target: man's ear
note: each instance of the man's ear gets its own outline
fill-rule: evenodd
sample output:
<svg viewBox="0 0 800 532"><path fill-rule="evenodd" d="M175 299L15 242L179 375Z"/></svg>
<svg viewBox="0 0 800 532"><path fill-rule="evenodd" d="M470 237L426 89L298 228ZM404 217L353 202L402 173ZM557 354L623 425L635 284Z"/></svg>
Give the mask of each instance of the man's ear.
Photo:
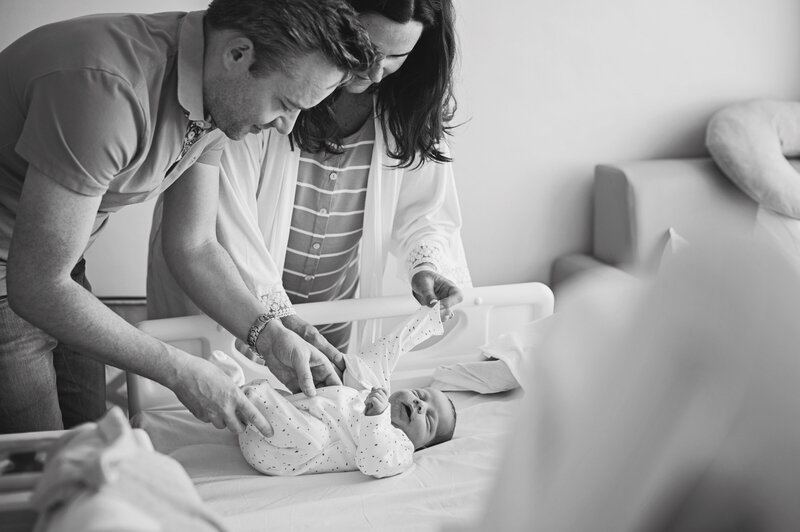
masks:
<svg viewBox="0 0 800 532"><path fill-rule="evenodd" d="M237 36L229 40L226 44L223 50L223 55L222 62L225 69L231 71L235 70L248 69L255 59L254 47L252 42L249 38L242 36Z"/></svg>

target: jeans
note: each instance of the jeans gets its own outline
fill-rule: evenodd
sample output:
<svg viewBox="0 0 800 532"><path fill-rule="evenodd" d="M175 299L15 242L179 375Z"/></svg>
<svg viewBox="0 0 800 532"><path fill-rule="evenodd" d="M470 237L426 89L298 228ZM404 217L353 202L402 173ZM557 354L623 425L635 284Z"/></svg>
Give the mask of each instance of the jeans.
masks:
<svg viewBox="0 0 800 532"><path fill-rule="evenodd" d="M0 434L70 428L87 421L95 421L106 412L105 367L103 363L82 355L26 321L12 311L5 296L0 296ZM91 292L91 286L85 276L85 263L83 258L72 271L72 278Z"/></svg>

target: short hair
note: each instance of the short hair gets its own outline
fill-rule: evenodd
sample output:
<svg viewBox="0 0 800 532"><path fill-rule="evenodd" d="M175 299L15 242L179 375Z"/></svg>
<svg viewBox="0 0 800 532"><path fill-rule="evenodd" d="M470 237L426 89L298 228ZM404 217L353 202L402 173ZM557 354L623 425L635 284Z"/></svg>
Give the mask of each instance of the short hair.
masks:
<svg viewBox="0 0 800 532"><path fill-rule="evenodd" d="M206 19L211 28L238 30L254 43L255 59L250 72L256 76L262 76L277 70L288 72L300 57L318 51L334 65L349 74L370 67L376 59L376 53L367 33L353 8L344 0L212 0L206 12Z"/></svg>
<svg viewBox="0 0 800 532"><path fill-rule="evenodd" d="M442 150L439 144L452 128L450 124L456 109L456 101L453 92L453 75L457 51L452 0L347 0L360 14L377 13L399 23L418 21L424 26L419 40L401 68L380 82L377 89L377 106L384 135L390 133L394 140L394 149L387 143L388 155L397 160L400 167L411 167L417 160L417 166L427 161L447 162L451 160ZM291 137L301 149L313 152L325 150L332 153L341 153L342 136L335 122L332 103L341 91L337 91L314 108L300 113Z"/></svg>

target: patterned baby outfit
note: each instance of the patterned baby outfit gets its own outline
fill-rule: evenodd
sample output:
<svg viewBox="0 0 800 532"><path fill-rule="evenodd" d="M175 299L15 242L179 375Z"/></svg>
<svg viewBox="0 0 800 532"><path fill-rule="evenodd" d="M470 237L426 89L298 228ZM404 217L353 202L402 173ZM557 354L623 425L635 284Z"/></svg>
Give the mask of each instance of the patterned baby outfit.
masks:
<svg viewBox="0 0 800 532"><path fill-rule="evenodd" d="M252 382L250 398L273 426L274 436L266 438L251 424L238 438L244 458L257 470L267 475L290 476L311 473L359 470L366 474L379 478L395 475L410 467L413 462L414 446L405 433L391 424L390 407L377 416L364 416L364 401L373 387L384 387L388 394L390 376L400 356L430 337L444 333L438 304L431 308L424 306L388 335L381 338L360 355L345 355L344 385L319 388L314 398L299 393L285 397L264 381Z"/></svg>

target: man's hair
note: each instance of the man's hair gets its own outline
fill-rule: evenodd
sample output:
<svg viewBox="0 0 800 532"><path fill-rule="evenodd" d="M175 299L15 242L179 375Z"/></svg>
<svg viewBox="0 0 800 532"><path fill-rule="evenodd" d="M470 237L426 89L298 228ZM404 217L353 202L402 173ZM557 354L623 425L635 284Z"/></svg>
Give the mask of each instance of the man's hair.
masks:
<svg viewBox="0 0 800 532"><path fill-rule="evenodd" d="M397 160L400 167L411 167L418 157L418 164L428 161L447 162L451 160L439 147L439 143L452 128L449 124L455 112L456 102L453 92L453 73L456 55L456 41L452 0L347 0L360 14L377 13L399 23L418 21L424 26L419 40L401 68L381 81L377 89L377 104L384 136L388 138L387 129L395 141L394 151L387 145L388 155ZM332 105L339 93L339 89L313 109L300 113L291 137L301 149L313 152L325 150L332 153L341 153L342 136L335 121Z"/></svg>
<svg viewBox="0 0 800 532"><path fill-rule="evenodd" d="M254 43L255 59L250 71L255 76L262 76L275 71L289 72L298 59L310 53L319 52L334 65L347 73L364 70L372 65L377 55L367 33L353 8L344 0L212 0L206 12L206 19L211 28L219 30L226 29L238 30Z"/></svg>

